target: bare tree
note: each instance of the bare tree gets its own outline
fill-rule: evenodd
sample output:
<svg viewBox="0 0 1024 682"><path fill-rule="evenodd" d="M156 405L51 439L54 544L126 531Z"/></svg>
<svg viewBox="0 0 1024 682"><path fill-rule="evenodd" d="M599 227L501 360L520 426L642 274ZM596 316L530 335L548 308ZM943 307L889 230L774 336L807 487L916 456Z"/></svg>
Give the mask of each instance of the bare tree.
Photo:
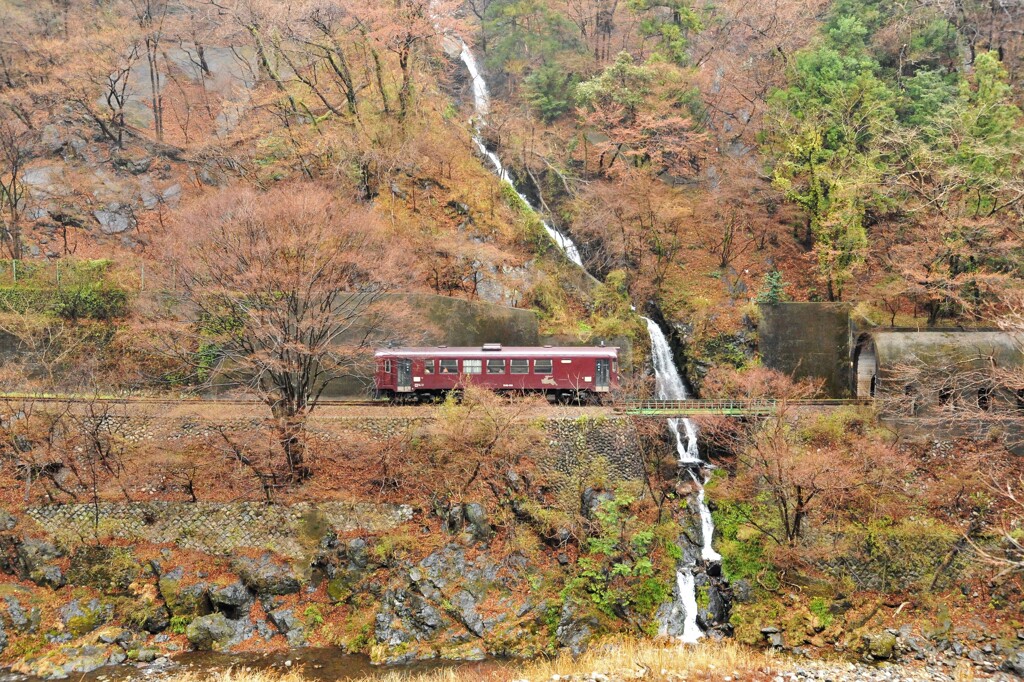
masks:
<svg viewBox="0 0 1024 682"><path fill-rule="evenodd" d="M377 222L369 211L339 200L317 185L297 184L260 194L248 189L228 189L183 212L168 240L184 301L191 312L190 335L183 336L186 351L212 347L219 354L221 374L265 402L272 410L290 476L300 478L305 475L303 425L328 386L355 371L360 358L367 354L383 322L377 302L388 286L388 269ZM194 228L201 220L208 227L199 234Z"/></svg>
<svg viewBox="0 0 1024 682"><path fill-rule="evenodd" d="M163 140L163 107L160 61L160 46L164 36L164 23L167 16L167 0L130 0L134 18L141 33L147 61L154 130L157 140Z"/></svg>
<svg viewBox="0 0 1024 682"><path fill-rule="evenodd" d="M32 132L19 121L3 120L0 125L0 203L0 237L10 258L17 260L22 258L22 240L21 233L22 217L27 197L27 189L23 177L25 166L29 156Z"/></svg>

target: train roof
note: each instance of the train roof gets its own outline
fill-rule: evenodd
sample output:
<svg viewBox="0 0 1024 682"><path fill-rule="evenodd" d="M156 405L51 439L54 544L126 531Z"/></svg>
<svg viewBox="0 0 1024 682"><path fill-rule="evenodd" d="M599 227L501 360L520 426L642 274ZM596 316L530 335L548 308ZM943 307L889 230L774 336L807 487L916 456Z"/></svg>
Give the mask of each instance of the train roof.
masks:
<svg viewBox="0 0 1024 682"><path fill-rule="evenodd" d="M561 357L598 357L617 358L619 348L610 346L533 346L503 347L498 344L486 344L485 346L461 347L440 346L426 347L382 348L377 350L375 354L378 357L392 356L411 357L458 358L468 356L534 358Z"/></svg>

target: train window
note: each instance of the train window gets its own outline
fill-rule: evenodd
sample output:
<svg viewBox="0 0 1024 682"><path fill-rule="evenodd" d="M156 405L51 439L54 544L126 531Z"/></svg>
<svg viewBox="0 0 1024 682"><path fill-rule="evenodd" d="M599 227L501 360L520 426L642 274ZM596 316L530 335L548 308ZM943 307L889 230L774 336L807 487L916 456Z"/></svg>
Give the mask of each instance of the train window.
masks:
<svg viewBox="0 0 1024 682"><path fill-rule="evenodd" d="M388 359L384 361L384 372L388 374L390 374L392 370L392 364L390 359Z"/></svg>
<svg viewBox="0 0 1024 682"><path fill-rule="evenodd" d="M424 374L435 374L435 359L424 359Z"/></svg>
<svg viewBox="0 0 1024 682"><path fill-rule="evenodd" d="M511 374L529 374L529 359L512 359L510 362L510 368Z"/></svg>
<svg viewBox="0 0 1024 682"><path fill-rule="evenodd" d="M617 359L612 359L611 365L612 371L613 373L617 374L618 372L618 363Z"/></svg>
<svg viewBox="0 0 1024 682"><path fill-rule="evenodd" d="M534 370L536 374L552 374L552 359L538 359L534 361Z"/></svg>
<svg viewBox="0 0 1024 682"><path fill-rule="evenodd" d="M463 362L463 372L466 374L481 374L482 370L482 360L478 359L465 359Z"/></svg>
<svg viewBox="0 0 1024 682"><path fill-rule="evenodd" d="M458 374L458 361L455 359L441 359L439 362L439 370L441 374Z"/></svg>
<svg viewBox="0 0 1024 682"><path fill-rule="evenodd" d="M487 359L487 374L505 374L505 359Z"/></svg>

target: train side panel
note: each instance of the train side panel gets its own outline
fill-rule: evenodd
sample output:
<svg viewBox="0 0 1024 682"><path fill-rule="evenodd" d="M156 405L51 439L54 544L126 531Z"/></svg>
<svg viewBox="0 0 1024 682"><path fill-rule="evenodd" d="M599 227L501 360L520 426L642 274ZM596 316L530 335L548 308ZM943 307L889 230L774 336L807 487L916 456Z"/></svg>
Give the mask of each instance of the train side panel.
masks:
<svg viewBox="0 0 1024 682"><path fill-rule="evenodd" d="M438 394L472 384L499 391L558 392L607 392L619 387L617 349L595 348L595 356L587 355L585 348L573 348L571 353L560 354L557 348L538 349L525 353L506 353L482 352L478 349L446 349L441 353L427 349L397 349L378 352L375 385L379 393L427 393ZM406 379L400 387L398 364L405 361Z"/></svg>

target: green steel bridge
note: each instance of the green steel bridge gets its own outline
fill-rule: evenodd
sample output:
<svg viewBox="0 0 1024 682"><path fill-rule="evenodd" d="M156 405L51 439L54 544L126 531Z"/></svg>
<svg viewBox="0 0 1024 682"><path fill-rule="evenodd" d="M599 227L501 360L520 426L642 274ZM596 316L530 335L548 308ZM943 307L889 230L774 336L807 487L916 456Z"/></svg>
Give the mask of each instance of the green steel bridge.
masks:
<svg viewBox="0 0 1024 682"><path fill-rule="evenodd" d="M780 408L825 407L837 407L866 405L873 404L872 400L840 399L797 400L753 399L701 400L700 399L667 401L655 400L617 400L612 406L616 412L634 416L657 417L683 417L709 415L722 416L768 416L776 413Z"/></svg>

